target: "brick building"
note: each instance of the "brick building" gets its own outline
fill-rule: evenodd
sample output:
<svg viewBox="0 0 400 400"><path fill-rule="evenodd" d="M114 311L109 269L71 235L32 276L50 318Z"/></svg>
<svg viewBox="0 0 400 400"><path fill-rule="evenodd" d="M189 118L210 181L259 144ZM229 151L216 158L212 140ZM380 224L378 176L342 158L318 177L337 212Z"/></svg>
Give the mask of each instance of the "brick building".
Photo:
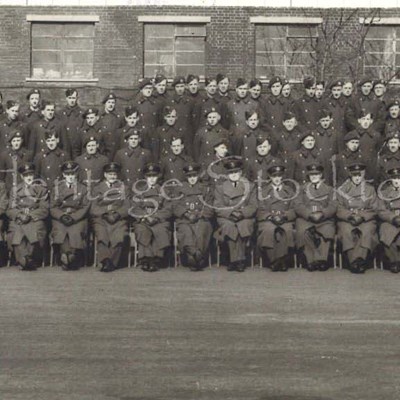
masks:
<svg viewBox="0 0 400 400"><path fill-rule="evenodd" d="M26 6L0 6L0 86L4 98L19 98L22 102L28 87L44 87L44 97L62 101L64 87L85 87L89 89L81 93L81 104L94 104L111 88L128 101L135 93L136 81L145 76L153 76L155 71L162 71L170 77L193 71L205 76L225 72L234 80L240 76L247 78L257 77L266 80L273 74L282 74L296 83L306 72L328 79L334 76L353 79L365 72L384 77L393 77L400 64L400 9L351 9L244 7L156 6L81 6L59 7L30 5Z"/></svg>

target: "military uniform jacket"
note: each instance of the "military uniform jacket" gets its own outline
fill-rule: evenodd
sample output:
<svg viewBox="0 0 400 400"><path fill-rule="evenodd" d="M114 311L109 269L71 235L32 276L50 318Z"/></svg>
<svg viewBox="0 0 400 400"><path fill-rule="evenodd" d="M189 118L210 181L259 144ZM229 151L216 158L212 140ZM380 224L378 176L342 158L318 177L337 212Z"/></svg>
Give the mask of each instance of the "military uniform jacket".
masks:
<svg viewBox="0 0 400 400"><path fill-rule="evenodd" d="M260 179L263 181L269 181L268 169L273 165L277 164L281 164L284 162L278 157L274 156L270 153L265 156L261 156L256 154L254 159L249 160L245 165L245 169L247 177L250 181L254 182Z"/></svg>
<svg viewBox="0 0 400 400"><path fill-rule="evenodd" d="M181 128L184 133L185 137L185 144L190 144L189 140L192 139L194 130L193 121L193 113L195 104L191 100L187 95L180 96L176 94L171 96L169 101L169 105L176 109L178 118L176 122L176 127Z"/></svg>
<svg viewBox="0 0 400 400"><path fill-rule="evenodd" d="M337 205L334 199L334 189L323 182L315 185L309 182L302 186L301 190L294 202L295 211L298 217L296 224L299 234L297 237L297 245L301 248L304 244L304 239L303 235L304 231L314 226L320 234L326 239L333 239L335 235L335 223L334 219L337 209ZM317 223L309 221L310 214L321 211L323 215L323 220Z"/></svg>
<svg viewBox="0 0 400 400"><path fill-rule="evenodd" d="M361 92L357 94L353 95L351 100L349 100L348 106L346 109L345 117L345 121L348 131L350 131L359 128L358 120L358 116L361 110L361 109L365 109L372 113L373 117L373 123L370 128L379 132L383 132L386 116L386 112L384 103L376 98L372 92L368 96L364 96Z"/></svg>
<svg viewBox="0 0 400 400"><path fill-rule="evenodd" d="M345 121L346 106L347 106L345 99L341 96L337 99L330 96L323 101L323 106L332 112L332 116L333 120L332 124L335 129L341 135L338 139L342 139L344 134L347 132Z"/></svg>
<svg viewBox="0 0 400 400"><path fill-rule="evenodd" d="M190 185L186 180L180 188L180 192L181 198L173 202L173 210L176 218L182 218L185 213L194 214L205 219L211 219L213 215L212 202L212 195L210 187L204 183L198 181L195 185Z"/></svg>
<svg viewBox="0 0 400 400"><path fill-rule="evenodd" d="M396 151L398 152L393 153L387 150L378 158L378 174L377 178L380 183L384 180L388 179L387 170L400 166L400 150Z"/></svg>
<svg viewBox="0 0 400 400"><path fill-rule="evenodd" d="M368 167L367 159L364 157L363 153L359 150L352 152L346 147L345 150L334 156L333 160L334 164L334 168L333 172L334 182L340 185L349 178L348 166L355 163L363 163L367 165L366 175L366 179L372 179L371 172L369 172Z"/></svg>
<svg viewBox="0 0 400 400"><path fill-rule="evenodd" d="M85 152L84 143L87 138L93 137L97 140L98 146L98 151L103 154L104 145L103 136L103 132L100 125L97 122L94 126L90 126L84 123L83 128L77 136L75 141L72 145L74 158L78 156Z"/></svg>
<svg viewBox="0 0 400 400"><path fill-rule="evenodd" d="M190 162L192 161L191 157L184 154L176 155L172 154L165 156L161 159L161 168L164 182L172 179L176 179L181 182L183 182L186 180L185 175L183 168Z"/></svg>
<svg viewBox="0 0 400 400"><path fill-rule="evenodd" d="M92 181L91 186L92 188L94 184L98 184L103 177L103 168L109 161L107 157L97 152L96 154L90 155L86 152L74 159L80 165L79 178L80 182L86 183L85 181L89 179Z"/></svg>
<svg viewBox="0 0 400 400"><path fill-rule="evenodd" d="M113 160L121 165L121 170L120 177L127 185L129 187L136 181L143 178L143 171L144 167L147 163L151 161L151 156L150 151L139 146L135 148L126 147L118 150Z"/></svg>
<svg viewBox="0 0 400 400"><path fill-rule="evenodd" d="M3 225L5 213L8 206L8 193L7 195L8 190L6 187L4 182L0 182L0 241L4 240L3 234L4 234L3 230Z"/></svg>
<svg viewBox="0 0 400 400"><path fill-rule="evenodd" d="M85 245L84 240L86 236L87 224L87 218L90 206L87 190L86 186L79 182L71 187L64 181L60 181L52 190L50 200L50 214L52 218L52 236L55 243L63 243L68 233L71 246L74 248L81 248ZM70 215L76 223L67 227L59 219L65 214Z"/></svg>
<svg viewBox="0 0 400 400"><path fill-rule="evenodd" d="M114 247L123 242L127 234L127 223L126 218L128 217L129 203L127 189L122 181L118 181L111 187L104 179L93 188L93 199L90 209L90 214L93 219L97 240L106 244L110 243L112 247ZM111 224L102 218L102 214L116 212L120 215L121 219L114 224Z"/></svg>
<svg viewBox="0 0 400 400"><path fill-rule="evenodd" d="M11 149L5 150L0 154L0 171L11 171L9 172L0 172L0 180L5 181L7 189L10 190L14 183L19 183L21 180L20 176L18 172L18 168L22 165L33 160L33 153L30 151L22 147L17 151Z"/></svg>
<svg viewBox="0 0 400 400"><path fill-rule="evenodd" d="M225 115L225 108L223 103L215 96L211 97L207 94L201 97L201 101L197 102L193 110L193 122L195 130L196 131L207 125L207 118L205 114L205 110L209 110L216 107L222 108L221 113L221 119L220 123L224 126L225 122L223 119Z"/></svg>
<svg viewBox="0 0 400 400"><path fill-rule="evenodd" d="M103 150L103 154L107 156L111 160L113 159L116 151L120 143L119 137L117 133L117 130L123 127L125 122L124 118L120 115L115 111L109 112L103 111L100 115L98 123L101 127L102 132Z"/></svg>
<svg viewBox="0 0 400 400"><path fill-rule="evenodd" d="M142 139L142 141L141 145L143 146L143 139L149 134L147 134L145 126L139 123L138 123L133 127L131 127L126 124L125 126L121 128L116 131L116 136L118 139L118 144L116 150L117 151L123 148L127 148L127 139L125 139L125 135L130 131L134 132L135 131L139 133Z"/></svg>
<svg viewBox="0 0 400 400"><path fill-rule="evenodd" d="M157 128L156 134L154 139L151 145L152 146L151 151L157 161L162 157L171 154L170 144L172 137L185 139L184 131L176 124L172 126L165 124ZM190 142L184 142L185 146L189 147L193 144Z"/></svg>
<svg viewBox="0 0 400 400"><path fill-rule="evenodd" d="M133 105L136 106L140 120L140 124L146 127L146 129L150 132L154 131L160 123L160 115L159 105L153 96L145 97L140 93L137 97Z"/></svg>
<svg viewBox="0 0 400 400"><path fill-rule="evenodd" d="M30 106L23 106L25 107L21 107L19 114L19 118L22 122L26 124L30 124L38 120L41 120L42 118L40 107L36 109L31 109Z"/></svg>
<svg viewBox="0 0 400 400"><path fill-rule="evenodd" d="M206 126L200 129L196 133L194 141L194 158L197 162L202 163L213 158L214 154L214 148L213 148L215 141L221 139L225 139L230 145L231 139L229 132L225 129L219 124L213 126ZM228 146L228 152L230 147Z"/></svg>
<svg viewBox="0 0 400 400"><path fill-rule="evenodd" d="M318 112L321 107L321 103L315 97L311 97L304 95L296 101L293 106L293 111L295 112L298 121L302 128L309 129L315 129L317 125L318 119Z"/></svg>
<svg viewBox="0 0 400 400"><path fill-rule="evenodd" d="M154 102L157 108L158 121L157 124L158 126L161 125L163 120L162 115L163 108L170 103L171 99L171 97L168 91L167 89L162 95L155 91L154 90L152 96L154 100Z"/></svg>
<svg viewBox="0 0 400 400"><path fill-rule="evenodd" d="M283 160L293 157L293 152L300 149L301 145L300 142L300 138L303 132L297 125L292 131L288 131L283 127L273 132L277 148L277 154L281 156Z"/></svg>
<svg viewBox="0 0 400 400"><path fill-rule="evenodd" d="M71 148L68 136L60 120L56 118L51 119L53 120L47 121L42 119L35 122L31 124L27 125L27 131L28 149L32 151L35 154L47 148L45 141L45 131L54 131L58 133L59 137L59 147L61 148L70 156L71 152Z"/></svg>
<svg viewBox="0 0 400 400"><path fill-rule="evenodd" d="M342 229L344 232L344 236L356 228L348 222L349 215L358 214L364 218L364 222L356 227L363 233L362 243L363 247L369 247L371 236L371 231L376 225L375 219L377 214L379 205L377 195L373 186L366 182L357 186L349 179L338 188L337 193L338 204L337 215L338 220L346 223L344 226L342 223ZM343 250L346 251L353 246L351 239L343 242Z"/></svg>
<svg viewBox="0 0 400 400"><path fill-rule="evenodd" d="M212 158L205 160L201 163L201 180L207 183L213 187L220 182L223 182L226 178L227 172L223 162L227 160L226 158L221 158L216 155L215 154Z"/></svg>
<svg viewBox="0 0 400 400"><path fill-rule="evenodd" d="M253 103L249 97L241 98L237 96L227 102L225 112L224 122L223 126L227 129L247 129L245 113L248 111L255 111L253 107Z"/></svg>
<svg viewBox="0 0 400 400"><path fill-rule="evenodd" d="M41 152L35 156L34 161L37 173L41 178L45 180L47 187L51 188L55 180L60 177L61 173L61 167L63 163L69 160L69 156L64 151L59 148L54 149L56 150L51 151L47 150Z"/></svg>
<svg viewBox="0 0 400 400"><path fill-rule="evenodd" d="M264 106L263 114L264 118L263 125L268 129L274 130L278 129L282 126L283 118L284 113L289 110L288 102L285 101L285 98L280 95L279 96L275 96L271 94L271 95L267 97L263 106Z"/></svg>
<svg viewBox="0 0 400 400"><path fill-rule="evenodd" d="M384 130L385 135L387 135L392 132L399 132L400 130L400 118L392 118L389 116L388 116L385 121L385 125Z"/></svg>
<svg viewBox="0 0 400 400"><path fill-rule="evenodd" d="M377 155L381 148L383 143L381 134L375 130L370 127L366 130L359 127L356 130L360 138L360 149L363 154L372 162L376 163Z"/></svg>
<svg viewBox="0 0 400 400"><path fill-rule="evenodd" d="M243 238L251 236L253 232L254 224L254 216L257 210L257 198L255 185L243 177L238 181L236 186L230 181L226 179L215 187L214 196L214 211L220 226L219 230L215 234L217 240L223 240L226 236L235 241L239 235ZM236 223L232 220L231 215L234 210L239 211L243 214L243 218Z"/></svg>
<svg viewBox="0 0 400 400"><path fill-rule="evenodd" d="M83 110L77 105L73 107L66 106L59 111L58 116L60 120L61 120L67 134L70 144L75 143L76 137L82 129L84 122L83 114ZM73 158L76 155L72 154Z"/></svg>
<svg viewBox="0 0 400 400"><path fill-rule="evenodd" d="M378 214L379 218L382 222L380 228L380 239L386 246L390 246L394 242L396 238L399 233L399 228L393 225L393 219L400 216L400 190L396 188L390 183L378 189L379 203L379 207Z"/></svg>
<svg viewBox="0 0 400 400"><path fill-rule="evenodd" d="M339 134L332 124L329 128L325 129L320 126L319 125L315 131L315 138L316 142L315 146L319 151L324 159L329 160L331 159L333 155L338 153Z"/></svg>
<svg viewBox="0 0 400 400"><path fill-rule="evenodd" d="M297 182L302 183L307 182L306 168L309 164L314 163L319 163L323 165L325 171L329 169L329 161L325 160L323 155L315 146L313 149L309 150L305 148L301 148L301 149L294 152L294 178Z"/></svg>
<svg viewBox="0 0 400 400"><path fill-rule="evenodd" d="M0 127L0 148L2 149L9 148L10 146L9 140L10 136L10 134L17 130L19 130L22 134L25 140L26 126L19 120L18 119L14 120L11 120L7 118L6 118L1 122ZM26 146L27 141L23 142L23 146Z"/></svg>
<svg viewBox="0 0 400 400"><path fill-rule="evenodd" d="M44 221L49 213L49 206L48 191L45 186L38 184L34 184L28 187L22 182L11 191L10 195L8 208L6 214L9 218L11 222L10 229L10 237L12 245L19 245L25 236L30 243L36 243L39 239L38 233L44 229ZM18 225L15 220L22 214L25 214L31 216L31 221L25 224Z"/></svg>
<svg viewBox="0 0 400 400"><path fill-rule="evenodd" d="M273 153L276 149L276 146L274 144L274 138L271 134L267 135L265 131L259 127L253 130L246 126L246 128L238 129L234 130L231 136L232 149L234 154L240 156L247 162L256 157L256 150L257 146L256 141L257 137L260 136L268 137L272 143Z"/></svg>

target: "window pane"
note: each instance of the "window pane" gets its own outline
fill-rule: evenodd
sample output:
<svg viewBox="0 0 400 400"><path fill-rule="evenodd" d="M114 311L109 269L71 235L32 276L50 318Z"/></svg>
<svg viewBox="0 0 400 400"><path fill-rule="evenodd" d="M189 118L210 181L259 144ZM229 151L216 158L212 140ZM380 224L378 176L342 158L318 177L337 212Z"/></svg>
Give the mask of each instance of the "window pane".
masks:
<svg viewBox="0 0 400 400"><path fill-rule="evenodd" d="M158 66L151 65L147 65L146 64L144 73L146 77L149 77L154 76L157 74L162 74L168 77L170 77L174 76L173 66L171 65L166 65L162 66L156 65Z"/></svg>
<svg viewBox="0 0 400 400"><path fill-rule="evenodd" d="M288 38L287 45L287 50L288 52L299 51L308 51L313 50L311 40L306 38L304 39L292 38ZM314 47L316 43L313 43Z"/></svg>
<svg viewBox="0 0 400 400"><path fill-rule="evenodd" d="M288 28L288 34L289 36L300 37L313 37L317 36L317 34L315 26L310 26L304 25L298 26L300 25L289 25Z"/></svg>
<svg viewBox="0 0 400 400"><path fill-rule="evenodd" d="M33 68L32 73L33 77L39 79L60 79L61 77L61 65L59 64L38 64Z"/></svg>
<svg viewBox="0 0 400 400"><path fill-rule="evenodd" d="M175 44L177 51L182 50L200 51L204 51L205 43L205 42L204 38L183 38L181 37L176 39Z"/></svg>
<svg viewBox="0 0 400 400"><path fill-rule="evenodd" d="M49 38L39 37L33 37L32 40L32 49L34 50L47 49L52 49L54 50L61 49L61 39L59 38L53 38L47 37Z"/></svg>
<svg viewBox="0 0 400 400"><path fill-rule="evenodd" d="M63 27L61 24L51 23L32 23L32 35L33 37L44 36L48 36L52 37L56 36L60 36L62 35Z"/></svg>
<svg viewBox="0 0 400 400"><path fill-rule="evenodd" d="M86 23L75 24L69 23L64 25L64 35L68 37L93 37L94 35L94 24L84 24Z"/></svg>
<svg viewBox="0 0 400 400"><path fill-rule="evenodd" d="M396 53L395 57L395 61L396 67L399 67L400 65L400 53Z"/></svg>
<svg viewBox="0 0 400 400"><path fill-rule="evenodd" d="M145 37L171 37L171 39L174 35L174 25L170 24L146 24L145 27Z"/></svg>
<svg viewBox="0 0 400 400"><path fill-rule="evenodd" d="M176 75L181 75L185 76L189 74L190 73L195 74L200 76L204 76L205 74L205 69L204 65L193 65L187 66L181 65L177 65L176 70Z"/></svg>
<svg viewBox="0 0 400 400"><path fill-rule="evenodd" d="M200 52L176 52L176 64L204 64L204 53Z"/></svg>
<svg viewBox="0 0 400 400"><path fill-rule="evenodd" d="M261 38L256 40L256 49L257 53L259 51L263 52L268 51L284 51L286 46L286 39L278 39L270 40L265 38Z"/></svg>
<svg viewBox="0 0 400 400"><path fill-rule="evenodd" d="M172 51L173 49L173 38L146 38L145 45L145 50L168 50Z"/></svg>
<svg viewBox="0 0 400 400"><path fill-rule="evenodd" d="M157 52L153 51L151 52L146 52L145 55L145 63L148 64L173 64L173 53L167 52Z"/></svg>
<svg viewBox="0 0 400 400"><path fill-rule="evenodd" d="M369 75L385 79L389 78L393 73L391 69L392 68L384 67L379 67L373 66L371 67L364 67L364 73Z"/></svg>
<svg viewBox="0 0 400 400"><path fill-rule="evenodd" d="M91 64L81 64L75 63L77 64L65 64L64 69L64 74L63 78L70 78L89 79L93 77L92 75L93 65Z"/></svg>
<svg viewBox="0 0 400 400"><path fill-rule="evenodd" d="M43 64L54 63L61 63L61 51L33 51L32 54L32 61L34 64L45 63Z"/></svg>
<svg viewBox="0 0 400 400"><path fill-rule="evenodd" d="M367 37L370 38L392 38L393 36L393 27L387 26L368 26L366 27L367 31Z"/></svg>
<svg viewBox="0 0 400 400"><path fill-rule="evenodd" d="M75 38L73 39L67 39L63 40L63 45L64 49L69 50L75 49L78 50L78 49L83 50L92 50L94 45L93 40L94 39L84 38Z"/></svg>
<svg viewBox="0 0 400 400"><path fill-rule="evenodd" d="M284 68L283 66L279 67L275 66L258 66L257 64L256 69L256 73L257 77L270 78L275 75L284 76L285 74Z"/></svg>
<svg viewBox="0 0 400 400"><path fill-rule="evenodd" d="M284 65L284 54L282 53L268 53L264 54L257 54L256 57L256 64L259 65Z"/></svg>
<svg viewBox="0 0 400 400"><path fill-rule="evenodd" d="M371 40L369 39L365 41L365 51L368 52L388 52L392 51L392 47L393 43L392 40Z"/></svg>
<svg viewBox="0 0 400 400"><path fill-rule="evenodd" d="M260 25L256 27L256 38L284 38L286 37L287 27L284 25Z"/></svg>
<svg viewBox="0 0 400 400"><path fill-rule="evenodd" d="M287 59L288 64L291 65L308 65L312 63L313 62L313 58L311 57L310 53L291 53L293 54L288 54Z"/></svg>
<svg viewBox="0 0 400 400"><path fill-rule="evenodd" d="M72 64L75 63L93 63L93 54L89 52L81 51L65 51L64 54L64 63Z"/></svg>
<svg viewBox="0 0 400 400"><path fill-rule="evenodd" d="M366 54L365 57L365 65L372 66L376 65L387 66L393 66L394 56L392 53L381 53L379 54Z"/></svg>
<svg viewBox="0 0 400 400"><path fill-rule="evenodd" d="M192 25L178 24L180 25L176 25L176 28L175 33L178 37L179 35L186 36L205 36L206 34L206 30L205 25L200 24Z"/></svg>
<svg viewBox="0 0 400 400"><path fill-rule="evenodd" d="M303 79L304 75L313 75L313 71L309 68L300 66L291 66L287 67L287 77L288 79L299 80L301 81Z"/></svg>

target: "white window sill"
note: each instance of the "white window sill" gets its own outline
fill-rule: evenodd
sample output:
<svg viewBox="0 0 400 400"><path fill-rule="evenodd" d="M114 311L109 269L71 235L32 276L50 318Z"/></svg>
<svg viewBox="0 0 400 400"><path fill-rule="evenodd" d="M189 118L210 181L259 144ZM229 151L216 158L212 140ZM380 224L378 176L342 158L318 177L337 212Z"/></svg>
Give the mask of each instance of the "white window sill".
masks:
<svg viewBox="0 0 400 400"><path fill-rule="evenodd" d="M148 16L138 16L138 22L151 23L158 23L156 22L163 23L211 23L211 17L195 16L174 16L170 15L158 16L150 15Z"/></svg>
<svg viewBox="0 0 400 400"><path fill-rule="evenodd" d="M257 24L317 24L315 25L323 23L323 19L318 17L285 17L287 16L277 17L255 16L257 17L250 17L250 23Z"/></svg>
<svg viewBox="0 0 400 400"><path fill-rule="evenodd" d="M47 79L33 78L29 77L24 79L27 82L32 82L51 83L96 83L100 80L96 78L90 79Z"/></svg>

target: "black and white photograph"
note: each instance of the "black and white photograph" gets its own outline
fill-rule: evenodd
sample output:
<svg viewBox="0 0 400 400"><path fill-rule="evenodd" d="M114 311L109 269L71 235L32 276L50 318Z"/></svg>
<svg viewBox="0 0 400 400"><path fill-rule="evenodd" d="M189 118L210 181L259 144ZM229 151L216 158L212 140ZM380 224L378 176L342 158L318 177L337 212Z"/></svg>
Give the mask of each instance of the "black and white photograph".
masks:
<svg viewBox="0 0 400 400"><path fill-rule="evenodd" d="M0 400L399 400L400 391L400 0L338 0L252 0L0 0Z"/></svg>

